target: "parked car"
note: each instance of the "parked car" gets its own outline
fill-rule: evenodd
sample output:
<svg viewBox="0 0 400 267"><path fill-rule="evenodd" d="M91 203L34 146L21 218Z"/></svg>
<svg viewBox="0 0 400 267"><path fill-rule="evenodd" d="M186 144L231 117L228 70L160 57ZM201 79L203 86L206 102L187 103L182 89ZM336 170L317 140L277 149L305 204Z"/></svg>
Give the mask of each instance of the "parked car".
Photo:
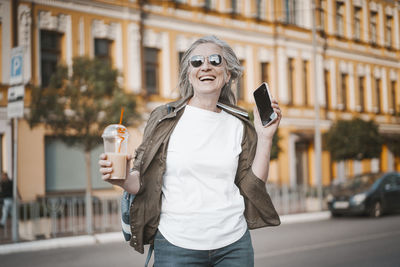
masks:
<svg viewBox="0 0 400 267"><path fill-rule="evenodd" d="M332 216L336 216L348 214L355 215L367 214L372 217L379 217L383 214L398 211L400 211L400 172L392 172L388 173L371 173L358 175L348 179L344 182L331 186L331 192L327 197L327 204Z"/></svg>

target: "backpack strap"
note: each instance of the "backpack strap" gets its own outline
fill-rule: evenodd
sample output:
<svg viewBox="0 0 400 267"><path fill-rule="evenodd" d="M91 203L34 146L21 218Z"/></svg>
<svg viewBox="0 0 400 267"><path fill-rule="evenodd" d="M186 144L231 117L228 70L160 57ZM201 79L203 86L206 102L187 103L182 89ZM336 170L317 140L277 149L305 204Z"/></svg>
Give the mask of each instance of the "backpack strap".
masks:
<svg viewBox="0 0 400 267"><path fill-rule="evenodd" d="M121 200L121 222L122 230L125 240L128 241L130 240L132 235L130 225L130 207L136 195L130 194L128 192L124 191Z"/></svg>
<svg viewBox="0 0 400 267"><path fill-rule="evenodd" d="M148 264L150 260L154 249L154 245L152 243L149 248L149 249L145 263L145 266L143 267L148 267Z"/></svg>

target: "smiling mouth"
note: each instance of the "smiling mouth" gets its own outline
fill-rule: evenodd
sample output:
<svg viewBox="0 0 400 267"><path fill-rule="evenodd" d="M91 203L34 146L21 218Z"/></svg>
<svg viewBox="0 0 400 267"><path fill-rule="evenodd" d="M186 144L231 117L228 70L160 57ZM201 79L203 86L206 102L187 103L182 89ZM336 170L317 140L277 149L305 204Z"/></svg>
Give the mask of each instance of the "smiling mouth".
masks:
<svg viewBox="0 0 400 267"><path fill-rule="evenodd" d="M203 76L198 79L202 82L207 81L214 81L215 79L215 77L213 76Z"/></svg>

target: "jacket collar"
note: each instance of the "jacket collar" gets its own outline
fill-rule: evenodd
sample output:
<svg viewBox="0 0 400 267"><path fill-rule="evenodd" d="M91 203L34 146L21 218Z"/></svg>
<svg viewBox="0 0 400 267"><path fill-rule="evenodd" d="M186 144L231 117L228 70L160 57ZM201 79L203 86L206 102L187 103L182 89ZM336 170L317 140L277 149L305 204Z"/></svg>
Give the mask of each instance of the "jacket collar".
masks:
<svg viewBox="0 0 400 267"><path fill-rule="evenodd" d="M173 112L177 112L186 106L189 100L193 95L188 95L188 96L181 98L173 102L168 103L167 105L168 113Z"/></svg>
<svg viewBox="0 0 400 267"><path fill-rule="evenodd" d="M177 100L178 101L171 102L167 104L167 112L168 114L172 113L176 113L175 114L185 107L192 96L193 95L189 95L189 96L184 97ZM229 113L232 113L236 115L240 115L248 119L249 117L248 112L236 106L219 102L217 102L217 106Z"/></svg>

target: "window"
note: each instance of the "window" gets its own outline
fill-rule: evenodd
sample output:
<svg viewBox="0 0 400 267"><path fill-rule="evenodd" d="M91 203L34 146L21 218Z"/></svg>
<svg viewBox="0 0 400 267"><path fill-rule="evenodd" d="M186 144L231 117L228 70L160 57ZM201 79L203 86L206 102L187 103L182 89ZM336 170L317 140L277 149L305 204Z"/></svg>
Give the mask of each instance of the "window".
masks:
<svg viewBox="0 0 400 267"><path fill-rule="evenodd" d="M386 46L388 47L392 47L392 23L393 21L392 16L387 16L386 19Z"/></svg>
<svg viewBox="0 0 400 267"><path fill-rule="evenodd" d="M329 85L329 72L328 70L324 70L324 80L325 94L326 108L329 109L331 104L330 103L329 92L330 94Z"/></svg>
<svg viewBox="0 0 400 267"><path fill-rule="evenodd" d="M211 2L213 1L209 0L205 0L204 3L204 8L207 10L211 10L212 8L212 3Z"/></svg>
<svg viewBox="0 0 400 267"><path fill-rule="evenodd" d="M347 74L343 73L341 75L341 101L342 109L345 110L347 109Z"/></svg>
<svg viewBox="0 0 400 267"><path fill-rule="evenodd" d="M395 114L396 114L396 85L396 81L392 80L394 81L391 81L391 99L392 111L393 109L392 113Z"/></svg>
<svg viewBox="0 0 400 267"><path fill-rule="evenodd" d="M2 47L3 43L2 33L3 31L2 23L0 20L0 51L4 51ZM0 84L3 84L4 82L4 78L2 74L2 71L0 71ZM4 60L2 58L1 52L0 54L0 61ZM1 168L0 170L2 170Z"/></svg>
<svg viewBox="0 0 400 267"><path fill-rule="evenodd" d="M269 70L270 66L268 62L262 62L261 65L261 82L269 82Z"/></svg>
<svg viewBox="0 0 400 267"><path fill-rule="evenodd" d="M358 104L360 108L359 112L364 112L365 110L365 79L364 77L360 77L358 78L359 84L358 83L359 89L359 95Z"/></svg>
<svg viewBox="0 0 400 267"><path fill-rule="evenodd" d="M395 178L397 187L400 187L400 176L396 176Z"/></svg>
<svg viewBox="0 0 400 267"><path fill-rule="evenodd" d="M109 60L111 60L111 47L112 41L108 39L101 39L98 38L94 39L95 52L94 53L95 57L102 59Z"/></svg>
<svg viewBox="0 0 400 267"><path fill-rule="evenodd" d="M244 75L241 76L243 77L240 77L237 83L236 97L237 101L242 100L244 100L245 85L244 84ZM240 64L243 68L245 64L244 60L240 60Z"/></svg>
<svg viewBox="0 0 400 267"><path fill-rule="evenodd" d="M308 62L307 60L303 60L303 102L305 106L308 106L309 104L308 97Z"/></svg>
<svg viewBox="0 0 400 267"><path fill-rule="evenodd" d="M344 3L342 2L337 1L336 4L336 32L338 36L343 36L344 34Z"/></svg>
<svg viewBox="0 0 400 267"><path fill-rule="evenodd" d="M240 2L239 4L238 0L231 0L232 14L239 14L240 12Z"/></svg>
<svg viewBox="0 0 400 267"><path fill-rule="evenodd" d="M380 85L380 79L375 79L375 101L376 113L380 113L381 111L381 102Z"/></svg>
<svg viewBox="0 0 400 267"><path fill-rule="evenodd" d="M158 94L158 84L159 64L158 60L159 50L155 48L153 48L145 47L144 55L145 61L145 81L146 91L148 95L154 94Z"/></svg>
<svg viewBox="0 0 400 267"><path fill-rule="evenodd" d="M320 0L320 6L319 4L317 15L319 15L319 20L318 27L319 30L324 31L325 27L325 17L324 8L326 4L325 2L327 2L324 0Z"/></svg>
<svg viewBox="0 0 400 267"><path fill-rule="evenodd" d="M61 44L60 46L62 34L54 31L40 30L40 36L41 68L41 83L43 87L49 86L50 79L52 75L55 71L57 67L59 60L61 56Z"/></svg>
<svg viewBox="0 0 400 267"><path fill-rule="evenodd" d="M178 65L179 67L182 60L184 53L185 52L179 52L178 55Z"/></svg>
<svg viewBox="0 0 400 267"><path fill-rule="evenodd" d="M297 17L296 8L296 1L294 0L287 0L285 1L286 7L286 23L291 24L296 24L296 15Z"/></svg>
<svg viewBox="0 0 400 267"><path fill-rule="evenodd" d="M293 89L294 83L293 85L294 79L294 59L292 58L288 58L288 67L287 65L288 71L288 80L287 78L288 84L288 104L291 105L293 104Z"/></svg>
<svg viewBox="0 0 400 267"><path fill-rule="evenodd" d="M79 191L83 192L86 187L86 172L82 171L86 169L84 150L82 146L68 146L58 138L46 136L45 139L45 180L46 192L65 191L63 192ZM95 148L90 151L91 155L91 169L92 175L91 180L93 189L109 189L113 187L110 184L102 180L98 168L97 160L99 156L104 150L103 146L100 142Z"/></svg>
<svg viewBox="0 0 400 267"><path fill-rule="evenodd" d="M361 7L354 7L354 36L355 40L359 41L361 38Z"/></svg>
<svg viewBox="0 0 400 267"><path fill-rule="evenodd" d="M4 170L3 165L4 167L3 156L4 156L6 152L4 151L3 150L4 135L2 134L0 134L0 170L2 171Z"/></svg>
<svg viewBox="0 0 400 267"><path fill-rule="evenodd" d="M179 79L179 73L181 65L182 57L183 59L184 52L178 52L178 63L177 61L179 70L177 74L178 76L178 81Z"/></svg>
<svg viewBox="0 0 400 267"><path fill-rule="evenodd" d="M256 0L256 18L258 19L262 19L264 14L264 9L263 0Z"/></svg>
<svg viewBox="0 0 400 267"><path fill-rule="evenodd" d="M371 41L371 43L375 45L377 41L377 13L375 12L371 12L370 17L370 31L371 37L370 35Z"/></svg>

